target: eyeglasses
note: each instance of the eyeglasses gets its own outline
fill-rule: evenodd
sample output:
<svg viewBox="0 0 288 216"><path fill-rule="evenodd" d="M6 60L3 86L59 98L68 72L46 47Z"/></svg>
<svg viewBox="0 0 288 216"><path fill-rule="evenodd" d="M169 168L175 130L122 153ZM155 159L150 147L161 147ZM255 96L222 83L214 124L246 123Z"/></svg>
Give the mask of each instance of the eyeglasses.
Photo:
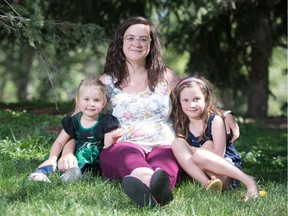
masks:
<svg viewBox="0 0 288 216"><path fill-rule="evenodd" d="M149 37L145 36L137 37L132 35L128 35L122 38L127 42L127 43L132 44L136 41L141 42L139 43L143 46L146 46L153 40Z"/></svg>

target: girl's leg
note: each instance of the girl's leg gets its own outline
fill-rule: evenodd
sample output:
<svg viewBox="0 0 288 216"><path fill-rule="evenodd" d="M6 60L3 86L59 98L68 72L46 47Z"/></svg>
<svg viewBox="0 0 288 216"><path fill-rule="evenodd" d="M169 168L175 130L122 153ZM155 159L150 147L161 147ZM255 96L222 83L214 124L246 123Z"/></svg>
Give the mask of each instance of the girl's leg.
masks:
<svg viewBox="0 0 288 216"><path fill-rule="evenodd" d="M226 176L231 177L229 178L222 178L223 181L225 185L227 185L227 181L231 181L231 178L239 180L241 182L247 187L247 194L251 194L253 196L258 196L259 192L259 190L258 186L253 177L249 176L233 165L231 164L223 158L211 152L205 150L199 149L193 153L193 162L203 170L206 172L210 172L216 174L214 175Z"/></svg>
<svg viewBox="0 0 288 216"><path fill-rule="evenodd" d="M201 183L206 189L207 185L210 181L210 180L205 173L199 166L195 164L192 158L193 153L191 148L187 143L186 141L180 138L176 138L173 142L172 145L172 149L175 156L178 162L185 172L194 179Z"/></svg>

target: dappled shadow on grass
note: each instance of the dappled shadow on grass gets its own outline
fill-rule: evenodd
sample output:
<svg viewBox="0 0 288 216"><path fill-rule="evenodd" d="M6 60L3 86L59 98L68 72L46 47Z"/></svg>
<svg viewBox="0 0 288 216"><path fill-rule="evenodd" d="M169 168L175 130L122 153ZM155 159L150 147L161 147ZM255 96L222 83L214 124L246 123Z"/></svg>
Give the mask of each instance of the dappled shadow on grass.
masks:
<svg viewBox="0 0 288 216"><path fill-rule="evenodd" d="M265 190L268 192L268 196L265 198L261 198L251 201L247 203L242 201L246 190L245 186L243 185L234 189L230 189L225 191L221 193L214 193L211 191L206 191L202 185L197 182L190 179L183 179L180 185L177 186L173 192L175 198L172 205L177 206L181 206L182 203L185 203L186 205L182 207L182 212L177 207L178 213L174 215L283 215L283 213L279 214L285 207L286 203L281 202L286 198L279 200L279 194L285 194L285 191L278 190L286 188L285 184L269 183L269 185L260 186L260 188ZM281 203L274 202L275 196ZM190 208L190 214L181 214L183 212L188 212Z"/></svg>
<svg viewBox="0 0 288 216"><path fill-rule="evenodd" d="M32 183L28 181L28 177L32 170L36 168L40 161L38 160L33 160L22 158L11 158L6 155L0 154L1 160L1 165L4 171L1 175L1 179L4 183L1 188L1 195L2 199L4 199L8 202L12 203L17 202L27 202L27 196L31 196L28 194L39 193L36 191L43 191L44 184L39 184L33 187L29 184Z"/></svg>
<svg viewBox="0 0 288 216"><path fill-rule="evenodd" d="M58 128L58 135L62 128L61 124L61 120L64 116L55 116L51 117L51 115L44 115L36 116L32 114L24 112L6 111L0 110L0 122L3 124L0 124L0 140L7 137L15 141L20 140L20 141L24 140L28 137L34 136L34 138L37 134L39 138L56 136L55 132Z"/></svg>
<svg viewBox="0 0 288 216"><path fill-rule="evenodd" d="M85 173L83 177L80 181L70 184L62 183L59 178L61 173L53 173L50 177L51 183L32 181L27 180L29 175L42 161L38 159L20 158L15 158L7 156L0 158L6 162L1 164L2 170L4 171L1 175L1 181L6 182L2 186L0 192L1 200L9 206L24 206L33 210L38 207L45 209L50 206L54 206L50 210L55 211L56 208L61 213L66 214L65 210L71 212L77 206L81 206L81 209L85 208L90 209L95 213L98 207L101 214L105 214L105 210L110 213L117 209L117 212L123 212L123 216L127 214L129 208L129 214L136 212L143 212L147 211L147 208L139 209L132 200L129 199L125 194L122 189L120 181L110 181L104 178L105 177L96 176L91 172ZM149 212L159 211L157 209L149 210Z"/></svg>
<svg viewBox="0 0 288 216"><path fill-rule="evenodd" d="M43 211L42 215L54 215L76 214L77 210L96 213L94 215L112 214L125 215L142 215L150 215L158 211L154 209L146 211L138 208L123 192L120 182L110 181L97 176L87 175L80 181L74 184L64 184L59 181L59 173L51 176L52 184L28 181L29 174L44 160L44 156L48 154L54 139L51 134L58 132L53 127L59 125L60 118L56 116L33 115L26 113L4 113L0 111L0 120L5 120L5 125L0 126L0 131L8 135L7 127L13 128L16 139L8 138L0 141L0 201L5 202L8 209L25 207L32 208L34 212ZM282 129L264 129L255 123L251 124L246 123L240 126L241 134L234 147L243 155L242 167L246 173L255 177L261 187L274 191L273 199L278 199L286 193L285 189L287 178L287 131ZM234 191L228 191L221 196L207 196L204 188L198 183L193 184L191 178L185 179L173 190L175 199L168 205L162 208L158 215L174 215L171 213L190 215L196 214L209 215L218 211L219 215L233 213L234 207L243 214L242 207L248 211L251 206L256 208L251 209L254 214L258 215L258 204L264 208L263 215L270 215L274 208L279 208L275 200L270 201L269 207L262 199L255 204L247 205L239 201L245 192L244 186L240 187ZM229 203L229 208L222 210L227 205L220 205L225 202ZM13 215L23 215L20 211ZM281 190L276 187L281 185ZM269 190L268 195L273 194ZM43 131L42 129L49 127Z"/></svg>
<svg viewBox="0 0 288 216"><path fill-rule="evenodd" d="M255 164L247 162L243 162L243 168L246 173L251 175L255 177L256 181L260 181L261 183L270 182L286 183L287 181L287 167L288 166L284 165L271 164L271 160L267 161L263 161L258 163L260 164Z"/></svg>
<svg viewBox="0 0 288 216"><path fill-rule="evenodd" d="M19 103L6 103L0 102L0 110L15 111L20 111L20 112L24 111L28 113L31 113L39 115L45 114L49 115L53 115L70 114L73 112L74 108L74 99L73 101L63 102L57 102L57 103L41 101L26 101Z"/></svg>
<svg viewBox="0 0 288 216"><path fill-rule="evenodd" d="M283 210L283 201L279 204L275 205L275 199L283 198L284 191L277 188L275 185L282 189L284 184L279 187L280 184L266 183L270 186L266 188L273 191L268 191L268 195L274 200L266 199L260 199L254 202L248 203L243 203L241 199L246 190L244 185L234 190L229 190L217 195L208 192L198 183L189 178L183 179L181 183L173 190L174 200L166 206L160 208L150 209L139 209L125 194L122 189L119 181L109 181L103 177L95 176L91 173L87 173L80 181L73 184L65 184L60 182L58 173L50 177L52 183L38 182L28 181L28 176L32 170L42 162L36 159L14 158L7 157L3 158L6 163L2 163L2 156L0 153L1 163L1 180L5 173L5 183L1 187L0 201L3 201L9 211L15 213L10 215L23 215L23 210L21 214L21 207L27 215L128 215L212 215L271 215L272 210L269 208L277 208ZM265 205L268 201L270 206Z"/></svg>
<svg viewBox="0 0 288 216"><path fill-rule="evenodd" d="M279 128L272 128L268 124L264 129L263 125L263 121L259 120L251 123L240 124L241 137L234 143L236 148L241 155L242 159L242 167L245 172L253 176L258 180L262 182L275 181L273 182L286 183L287 181L287 129Z"/></svg>

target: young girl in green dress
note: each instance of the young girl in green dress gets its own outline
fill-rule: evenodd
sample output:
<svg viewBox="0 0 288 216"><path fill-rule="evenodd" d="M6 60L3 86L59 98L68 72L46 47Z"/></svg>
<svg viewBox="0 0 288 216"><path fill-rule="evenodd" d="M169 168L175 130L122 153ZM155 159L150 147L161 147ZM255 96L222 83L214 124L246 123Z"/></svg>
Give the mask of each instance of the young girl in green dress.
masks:
<svg viewBox="0 0 288 216"><path fill-rule="evenodd" d="M106 148L115 143L122 134L117 118L110 114L104 114L101 112L107 102L106 95L106 88L97 78L91 78L93 79L82 80L78 88L77 95L75 99L76 105L75 109L76 113L71 116L67 116L62 119L62 123L63 129L54 142L51 148L49 158L40 165L29 177L29 179L34 180L50 182L48 175L55 171L57 160L64 146L71 138L75 139L76 146L75 151L75 155L77 159L78 165L69 169L61 176L61 180L64 181L69 182L78 180L86 170L99 168L99 154L103 147Z"/></svg>

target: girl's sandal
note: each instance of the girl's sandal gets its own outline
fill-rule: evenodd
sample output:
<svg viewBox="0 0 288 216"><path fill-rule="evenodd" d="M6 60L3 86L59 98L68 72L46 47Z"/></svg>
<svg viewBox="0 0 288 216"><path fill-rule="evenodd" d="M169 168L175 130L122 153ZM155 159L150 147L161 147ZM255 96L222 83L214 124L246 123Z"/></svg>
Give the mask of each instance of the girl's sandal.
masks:
<svg viewBox="0 0 288 216"><path fill-rule="evenodd" d="M219 179L214 179L216 180L211 180L210 184L206 187L206 191L210 190L208 191L218 192L222 192L223 185L221 180Z"/></svg>

